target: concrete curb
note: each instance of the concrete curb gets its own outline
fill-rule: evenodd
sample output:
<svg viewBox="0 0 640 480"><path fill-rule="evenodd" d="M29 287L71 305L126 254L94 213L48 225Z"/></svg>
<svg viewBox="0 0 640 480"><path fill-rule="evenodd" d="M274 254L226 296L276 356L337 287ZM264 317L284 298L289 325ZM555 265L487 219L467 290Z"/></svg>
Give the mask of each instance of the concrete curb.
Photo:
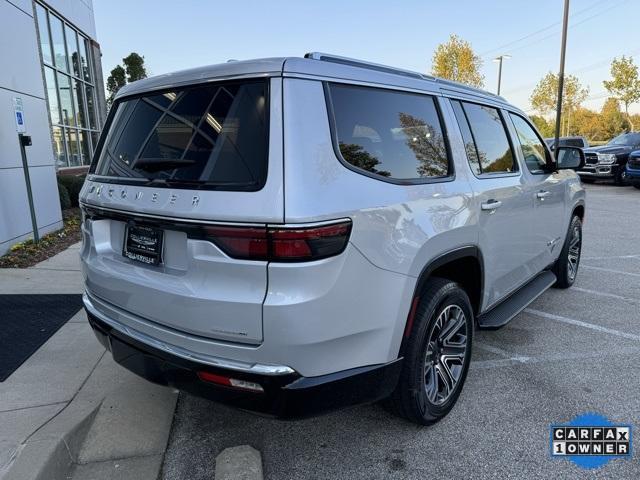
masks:
<svg viewBox="0 0 640 480"><path fill-rule="evenodd" d="M248 445L241 446L231 447L224 450L216 457L215 476L215 480L263 480L262 457L259 451Z"/></svg>
<svg viewBox="0 0 640 480"><path fill-rule="evenodd" d="M177 391L152 384L135 376L116 364L109 355L105 355L98 364L71 402L59 413L24 442L3 480L48 480L134 478L138 480L156 480L160 471L172 423L177 397Z"/></svg>
<svg viewBox="0 0 640 480"><path fill-rule="evenodd" d="M26 479L41 480L64 480L68 479L74 463L77 459L80 449L98 411L100 405L76 405L72 403L62 411L47 427L47 432L36 432L23 446L3 480L22 480ZM55 430L59 430L59 435L54 434Z"/></svg>

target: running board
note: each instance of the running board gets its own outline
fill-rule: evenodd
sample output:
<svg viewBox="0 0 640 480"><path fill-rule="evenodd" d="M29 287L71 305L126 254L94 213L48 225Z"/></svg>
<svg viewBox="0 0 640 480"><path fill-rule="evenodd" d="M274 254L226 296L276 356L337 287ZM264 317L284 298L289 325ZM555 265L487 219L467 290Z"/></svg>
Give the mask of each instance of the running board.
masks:
<svg viewBox="0 0 640 480"><path fill-rule="evenodd" d="M543 271L536 277L513 293L499 304L487 311L477 317L478 325L481 329L498 329L505 325L556 282L556 276L551 271Z"/></svg>

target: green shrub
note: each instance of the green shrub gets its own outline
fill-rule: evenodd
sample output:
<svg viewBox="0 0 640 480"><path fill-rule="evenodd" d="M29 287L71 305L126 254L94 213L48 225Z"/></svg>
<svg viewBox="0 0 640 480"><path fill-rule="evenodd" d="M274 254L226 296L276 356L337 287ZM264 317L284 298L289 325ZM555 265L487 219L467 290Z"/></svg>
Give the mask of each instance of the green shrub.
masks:
<svg viewBox="0 0 640 480"><path fill-rule="evenodd" d="M58 180L59 184L63 185L67 189L70 199L72 207L79 207L79 197L80 191L84 183L85 178L84 174L83 176L62 175L58 176Z"/></svg>
<svg viewBox="0 0 640 480"><path fill-rule="evenodd" d="M60 200L61 209L64 210L70 209L72 205L71 202L69 192L65 185L58 181L59 200Z"/></svg>

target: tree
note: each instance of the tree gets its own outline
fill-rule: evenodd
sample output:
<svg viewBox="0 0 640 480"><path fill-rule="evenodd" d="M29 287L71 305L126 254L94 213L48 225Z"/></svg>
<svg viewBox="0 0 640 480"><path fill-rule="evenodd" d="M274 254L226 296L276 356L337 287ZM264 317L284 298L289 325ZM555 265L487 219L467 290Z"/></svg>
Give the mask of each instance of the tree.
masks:
<svg viewBox="0 0 640 480"><path fill-rule="evenodd" d="M420 177L443 176L447 174L448 167L446 147L442 136L432 125L428 125L424 120L403 112L399 112L399 119L406 145L412 150L416 158L420 163L416 171Z"/></svg>
<svg viewBox="0 0 640 480"><path fill-rule="evenodd" d="M573 114L570 128L567 132L567 135L578 135L583 136L589 139L600 139L602 136L602 124L601 117L598 113L586 108L578 107Z"/></svg>
<svg viewBox="0 0 640 480"><path fill-rule="evenodd" d="M482 87L484 83L484 76L479 72L482 65L482 60L473 50L470 43L452 34L449 39L448 42L438 45L433 55L432 64L432 74L435 76L460 82L475 87Z"/></svg>
<svg viewBox="0 0 640 480"><path fill-rule="evenodd" d="M112 69L109 76L107 80L108 103L111 104L118 90L126 84L126 77L125 70L122 66L118 65L113 69Z"/></svg>
<svg viewBox="0 0 640 480"><path fill-rule="evenodd" d="M362 169L385 177L390 176L390 172L382 170L376 168L381 162L374 156L370 154L361 146L357 144L346 143L340 142L339 145L340 150L344 158L351 164Z"/></svg>
<svg viewBox="0 0 640 480"><path fill-rule="evenodd" d="M629 105L640 101L640 80L638 72L638 68L634 63L633 58L628 58L623 55L620 59L614 58L611 65L611 73L612 79L603 81L604 86L611 95L616 98L624 105L625 111L631 130L635 128L628 111Z"/></svg>
<svg viewBox="0 0 640 480"><path fill-rule="evenodd" d="M108 78L107 79L107 88L108 94L107 103L111 105L118 90L128 83L148 77L144 61L144 57L134 52L133 52L123 59L124 66L118 65L112 69Z"/></svg>
<svg viewBox="0 0 640 480"><path fill-rule="evenodd" d="M144 58L135 52L133 52L123 59L123 63L124 63L127 76L127 82L131 82L146 78L147 74L146 68L144 64Z"/></svg>
<svg viewBox="0 0 640 480"><path fill-rule="evenodd" d="M559 79L558 75L549 71L538 83L530 97L530 102L533 108L543 115L556 111ZM583 87L577 77L571 75L567 75L564 82L561 125L565 124L565 131L570 130L571 115L587 97L589 92L588 87Z"/></svg>
<svg viewBox="0 0 640 480"><path fill-rule="evenodd" d="M608 140L621 133L625 130L626 121L621 111L619 102L616 98L610 97L605 102L602 107L600 114L601 134L601 140Z"/></svg>
<svg viewBox="0 0 640 480"><path fill-rule="evenodd" d="M550 137L554 135L554 127L551 122L547 121L544 117L537 115L533 115L529 117L539 131L543 137Z"/></svg>

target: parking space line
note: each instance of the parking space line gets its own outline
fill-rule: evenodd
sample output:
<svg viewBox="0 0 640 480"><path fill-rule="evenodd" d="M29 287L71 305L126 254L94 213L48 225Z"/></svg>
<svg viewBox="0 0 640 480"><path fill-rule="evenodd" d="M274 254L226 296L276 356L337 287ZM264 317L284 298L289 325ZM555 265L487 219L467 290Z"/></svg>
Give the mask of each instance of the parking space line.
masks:
<svg viewBox="0 0 640 480"><path fill-rule="evenodd" d="M529 308L526 308L524 312L548 319L589 329L603 333L605 333L632 340L640 342L640 335L637 335L609 328L562 316L553 314Z"/></svg>
<svg viewBox="0 0 640 480"><path fill-rule="evenodd" d="M582 260L600 260L621 259L640 259L640 255L621 255L619 256L610 256L588 257L582 257Z"/></svg>
<svg viewBox="0 0 640 480"><path fill-rule="evenodd" d="M571 289L572 290L599 296L620 300L628 302L636 303L640 303L640 300L626 297L614 294L603 292L582 288L573 286Z"/></svg>
<svg viewBox="0 0 640 480"><path fill-rule="evenodd" d="M580 267L594 270L617 274L627 275L636 277L640 277L640 274L636 273L622 271L593 266L581 264Z"/></svg>
<svg viewBox="0 0 640 480"><path fill-rule="evenodd" d="M537 357L520 357L521 359L517 360L513 358L509 359L487 360L472 361L470 368L475 369L489 369L522 364L533 364L551 362L558 362L570 360L582 360L607 357L615 357L623 355L640 353L640 348L634 347L629 347L613 350L584 352L568 353L559 353L539 356Z"/></svg>
<svg viewBox="0 0 640 480"><path fill-rule="evenodd" d="M474 345L479 348L486 351L500 356L507 360L521 362L521 363L527 361L529 357L523 356L518 356L511 353L500 348L483 342L475 341Z"/></svg>

